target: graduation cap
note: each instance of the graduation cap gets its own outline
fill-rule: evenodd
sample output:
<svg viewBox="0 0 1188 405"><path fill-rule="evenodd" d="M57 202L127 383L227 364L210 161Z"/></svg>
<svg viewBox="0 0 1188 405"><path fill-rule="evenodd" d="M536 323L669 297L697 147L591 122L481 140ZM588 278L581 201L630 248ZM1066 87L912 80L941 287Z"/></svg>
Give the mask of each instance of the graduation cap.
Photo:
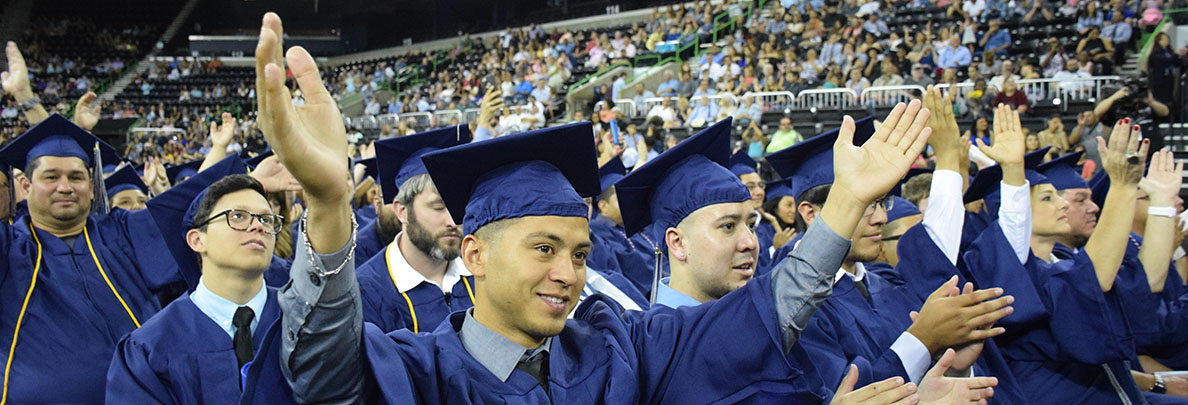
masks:
<svg viewBox="0 0 1188 405"><path fill-rule="evenodd" d="M26 169L29 162L43 156L64 157L75 157L80 159L91 169L94 194L91 206L92 212L107 213L107 196L101 175L103 162L119 162L119 157L114 148L59 114L53 114L10 142L0 150L0 161L14 168Z"/></svg>
<svg viewBox="0 0 1188 405"><path fill-rule="evenodd" d="M405 181L417 175L427 173L426 167L421 158L427 153L468 143L472 139L469 127L465 124L444 128L410 135L374 141L376 160L376 180L381 186L381 190L385 205L392 202ZM466 166L469 162L458 162L462 166Z"/></svg>
<svg viewBox="0 0 1188 405"><path fill-rule="evenodd" d="M159 255L163 265L172 262L176 264L183 279L191 290L197 286L201 272L200 256L191 249L186 241L186 235L195 221L193 217L206 194L206 187L218 180L233 174L247 174L247 167L238 155L231 155L188 180L175 185L167 191L149 200L146 205L148 210L161 234L169 251L169 255ZM149 268L159 268L152 266L145 266Z"/></svg>
<svg viewBox="0 0 1188 405"><path fill-rule="evenodd" d="M273 150L269 147L262 152L253 157L245 158L247 167L253 169L258 166L264 160L274 155Z"/></svg>
<svg viewBox="0 0 1188 405"><path fill-rule="evenodd" d="M604 192L617 183L627 175L627 169L623 164L620 156L615 156L606 163L599 167L599 178L601 190Z"/></svg>
<svg viewBox="0 0 1188 405"><path fill-rule="evenodd" d="M486 224L500 220L530 216L588 217L588 207L582 198L601 194L592 126L588 121L510 135L482 142L461 145L428 153L420 158L456 224L461 223L466 234L470 234ZM386 173L381 165L381 178ZM385 186L391 182L384 178Z"/></svg>
<svg viewBox="0 0 1188 405"><path fill-rule="evenodd" d="M1025 154L1024 159L1024 164L1026 169L1034 170L1040 166L1043 162L1044 157L1047 155L1051 148L1051 146L1047 146Z"/></svg>
<svg viewBox="0 0 1188 405"><path fill-rule="evenodd" d="M791 179L780 179L766 182L765 203L783 197L796 197L792 194Z"/></svg>
<svg viewBox="0 0 1188 405"><path fill-rule="evenodd" d="M1065 155L1042 164L1038 166L1037 171L1046 176L1057 190L1061 190L1083 188L1089 188L1089 184L1081 177L1080 171L1076 166L1084 152L1080 151Z"/></svg>
<svg viewBox="0 0 1188 405"><path fill-rule="evenodd" d="M805 140L797 144L766 156L767 160L781 177L790 179L792 183L792 194L798 201L804 192L814 187L834 183L833 166L833 145L837 138L840 127ZM873 117L867 117L855 122L854 143L860 145L866 142L874 133Z"/></svg>
<svg viewBox="0 0 1188 405"><path fill-rule="evenodd" d="M994 165L981 170L977 174L972 181L963 198L963 202L967 204L981 199L986 199L997 195L1000 189L999 183L1003 180L1002 166ZM1044 184L1052 184L1051 180L1039 172L1034 170L1027 169L1025 172L1026 179L1031 187Z"/></svg>
<svg viewBox="0 0 1188 405"><path fill-rule="evenodd" d="M171 166L165 169L168 178L172 184L177 184L199 173L198 170L201 167L203 160L195 160L189 162Z"/></svg>
<svg viewBox="0 0 1188 405"><path fill-rule="evenodd" d="M917 206L913 204L909 201L898 196L892 196L893 201L891 210L887 212L887 223L909 216L918 215L922 213Z"/></svg>
<svg viewBox="0 0 1188 405"><path fill-rule="evenodd" d="M59 114L53 114L10 142L0 150L0 160L14 168L26 168L29 162L39 157L47 156L62 157L76 157L82 159L85 164L93 168L102 167L102 162L117 163L121 160L114 148ZM95 149L97 145L101 162L95 161Z"/></svg>
<svg viewBox="0 0 1188 405"><path fill-rule="evenodd" d="M378 171L376 158L372 157L373 158L362 159L358 159L353 162L353 164L360 164L365 167L364 178L369 178L376 179ZM360 182L362 181L360 178Z"/></svg>
<svg viewBox="0 0 1188 405"><path fill-rule="evenodd" d="M892 189L889 194L897 197L902 196L902 188L908 181L917 176L924 174L932 174L935 170L931 168L910 168L903 178Z"/></svg>
<svg viewBox="0 0 1188 405"><path fill-rule="evenodd" d="M727 118L711 126L662 153L625 177L616 185L625 231L629 236L636 233L653 223L656 230L663 231L678 224L686 217L698 209L714 204L743 202L751 198L750 191L727 166L730 160L730 131L731 119Z"/></svg>
<svg viewBox="0 0 1188 405"><path fill-rule="evenodd" d="M736 154L731 155L728 164L729 170L737 176L741 176L746 174L757 173L757 169L758 163L750 157L745 149L740 149Z"/></svg>
<svg viewBox="0 0 1188 405"><path fill-rule="evenodd" d="M138 189L146 195L150 192L148 187L136 172L133 166L129 165L125 165L112 173L104 181L107 192L109 196L113 196L123 191Z"/></svg>
<svg viewBox="0 0 1188 405"><path fill-rule="evenodd" d="M1100 207L1104 206L1104 202L1110 186L1110 180L1104 169L1097 173L1088 181L1088 185L1091 191L1091 197L1094 203Z"/></svg>

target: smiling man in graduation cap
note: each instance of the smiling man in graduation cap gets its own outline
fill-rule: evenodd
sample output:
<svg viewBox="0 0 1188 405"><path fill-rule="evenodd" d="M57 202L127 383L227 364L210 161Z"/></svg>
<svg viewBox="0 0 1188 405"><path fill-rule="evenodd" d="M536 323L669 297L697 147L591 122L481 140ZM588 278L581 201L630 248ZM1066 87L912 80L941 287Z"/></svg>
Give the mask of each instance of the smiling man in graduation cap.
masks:
<svg viewBox="0 0 1188 405"><path fill-rule="evenodd" d="M462 232L444 203L434 182L427 172L421 157L434 151L468 143L471 137L468 126L460 125L417 134L376 141L377 179L381 186L385 205L379 208L399 220L402 230L392 241L359 267L357 271L363 305L364 321L373 323L385 332L408 328L415 333L433 331L450 313L472 307L474 300L474 277L459 257ZM360 229L360 240L365 238L368 227Z"/></svg>
<svg viewBox="0 0 1188 405"><path fill-rule="evenodd" d="M280 365L298 402L350 401L447 403L455 401L593 403L720 402L791 400L804 391L793 385L799 372L782 358L796 341L802 325L829 291L832 276L848 250L848 236L830 228L853 229L866 206L892 187L924 145L923 116L912 130L890 131L860 147L851 145L852 121L847 121L839 144L838 183L828 205L802 245L783 266L712 303L662 312L621 312L613 302L596 295L584 301L572 320L565 320L580 294L590 242L585 197L600 193L591 124L583 123L518 134L431 153L422 157L450 213L463 224L462 259L476 277L476 306L470 311L454 313L432 333L415 335L406 330L386 334L363 322L351 266L326 277L294 271L291 284L282 294L283 328ZM912 386L891 382L852 393L908 396ZM963 401L971 400L968 385L949 390ZM291 394L275 391L279 400Z"/></svg>
<svg viewBox="0 0 1188 405"><path fill-rule="evenodd" d="M118 162L113 149L63 117L54 114L0 150L0 160L14 167L22 167L29 176L17 185L28 191L29 216L0 227L0 251L5 252L0 268L7 275L1 284L0 325L7 364L4 376L4 395L11 402L103 403L106 367L119 337L138 327L161 308L154 294L180 278L171 257L161 255L165 248L148 212L117 210L107 215L100 209L106 205L106 195L96 195L95 176L99 175L95 149L103 161ZM192 200L193 192L181 199ZM101 211L91 215L92 207Z"/></svg>

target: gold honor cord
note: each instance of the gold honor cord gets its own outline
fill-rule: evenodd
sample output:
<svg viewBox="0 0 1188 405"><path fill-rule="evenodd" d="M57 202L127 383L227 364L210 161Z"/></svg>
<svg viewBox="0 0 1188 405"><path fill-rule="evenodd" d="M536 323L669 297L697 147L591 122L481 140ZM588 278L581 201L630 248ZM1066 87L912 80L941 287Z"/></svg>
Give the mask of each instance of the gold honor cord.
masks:
<svg viewBox="0 0 1188 405"><path fill-rule="evenodd" d="M0 397L0 405L7 403L8 383L13 359L21 325L37 281L42 260L42 246L34 228L30 222L30 229L37 246L37 258L31 283L21 307L7 359L3 384L3 393ZM106 283L119 301L137 328L141 327L140 323L113 285L99 261L95 252L86 227L84 225L84 235L90 254Z"/></svg>
<svg viewBox="0 0 1188 405"><path fill-rule="evenodd" d="M416 314L414 306L410 298L406 292L400 292L407 304L409 309L413 324L412 329L414 333L419 333L419 329L418 318ZM384 252L386 264L389 276L392 280L394 286L399 293L400 290L399 286L396 283L391 271L390 258L388 252ZM461 277L473 305L475 301L473 290L469 283L465 277ZM394 243L387 248L392 249L397 242L393 242Z"/></svg>
<svg viewBox="0 0 1188 405"><path fill-rule="evenodd" d="M30 220L30 229L37 246L37 256L30 286L23 301L14 330L13 336L6 364L3 385L3 393L0 397L0 405L7 403L8 385L12 363L21 325L29 302L39 275L39 271L42 259L42 247Z"/></svg>

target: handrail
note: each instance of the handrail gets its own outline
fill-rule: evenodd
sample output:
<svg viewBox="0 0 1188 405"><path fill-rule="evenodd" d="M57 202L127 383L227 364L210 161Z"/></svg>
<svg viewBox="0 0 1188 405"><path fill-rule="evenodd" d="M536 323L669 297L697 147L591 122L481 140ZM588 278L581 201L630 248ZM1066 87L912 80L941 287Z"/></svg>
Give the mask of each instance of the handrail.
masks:
<svg viewBox="0 0 1188 405"><path fill-rule="evenodd" d="M851 89L847 88L838 88L834 89L818 89L804 90L797 94L795 102L798 108L825 107L833 107L844 108L856 103L858 98L859 94ZM811 106L805 105L804 98L825 99L830 99L823 103L815 104ZM851 103L846 101L851 99Z"/></svg>
<svg viewBox="0 0 1188 405"><path fill-rule="evenodd" d="M880 86L868 87L861 92L860 97L864 102L888 103L904 101L915 97L909 91L914 91L919 92L919 96L923 96L926 90L923 86L915 85L900 85L898 86ZM875 97L868 98L871 93Z"/></svg>
<svg viewBox="0 0 1188 405"><path fill-rule="evenodd" d="M602 75L616 68L624 66L631 68L632 66L631 62L621 61L620 62L616 62L597 72L592 74L569 86L568 91L573 92L579 87L599 78Z"/></svg>

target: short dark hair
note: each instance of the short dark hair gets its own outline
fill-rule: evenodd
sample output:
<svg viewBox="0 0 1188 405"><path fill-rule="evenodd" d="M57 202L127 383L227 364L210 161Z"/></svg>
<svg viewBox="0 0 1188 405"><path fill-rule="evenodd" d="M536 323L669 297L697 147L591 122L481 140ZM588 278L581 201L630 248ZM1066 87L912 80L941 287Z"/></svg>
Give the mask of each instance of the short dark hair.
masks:
<svg viewBox="0 0 1188 405"><path fill-rule="evenodd" d="M42 157L38 157L28 161L25 168L24 172L27 177L31 180L34 172L42 163ZM88 166L87 171L88 175L91 175L92 170ZM84 166L86 163L84 160Z"/></svg>
<svg viewBox="0 0 1188 405"><path fill-rule="evenodd" d="M207 188L205 195L198 207L193 219L193 223L199 223L207 220L210 216L215 206L221 198L231 193L247 189L255 191L267 200L268 197L261 183L249 175L243 174L235 174L223 178L217 181ZM201 226L193 228L206 231L206 223Z"/></svg>
<svg viewBox="0 0 1188 405"><path fill-rule="evenodd" d="M813 187L803 192L796 199L798 205L801 203L809 203L821 207L824 205L831 188L832 184L826 184ZM809 225L797 209L795 220L795 225L798 233L803 234L807 229Z"/></svg>

